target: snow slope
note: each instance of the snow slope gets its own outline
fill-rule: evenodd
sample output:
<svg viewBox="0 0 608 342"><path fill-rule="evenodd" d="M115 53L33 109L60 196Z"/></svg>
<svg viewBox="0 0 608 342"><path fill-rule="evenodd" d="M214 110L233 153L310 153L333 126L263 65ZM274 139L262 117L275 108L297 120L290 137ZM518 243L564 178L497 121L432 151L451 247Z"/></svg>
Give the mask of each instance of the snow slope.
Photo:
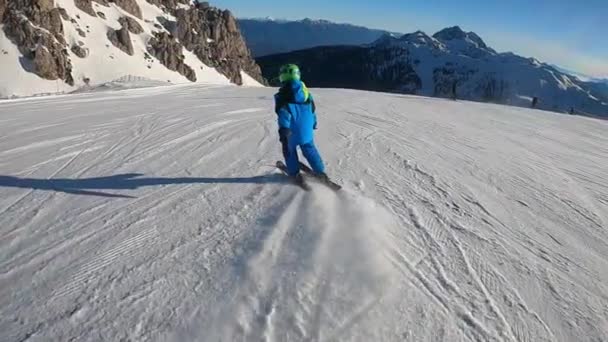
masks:
<svg viewBox="0 0 608 342"><path fill-rule="evenodd" d="M346 90L315 90L320 122L317 141L332 174L346 189L336 194L317 184L307 193L290 184L271 166L280 156L272 104L272 89L182 85L178 86L0 102L0 341L491 341L605 341L608 334L608 142L606 121L495 105Z"/></svg>

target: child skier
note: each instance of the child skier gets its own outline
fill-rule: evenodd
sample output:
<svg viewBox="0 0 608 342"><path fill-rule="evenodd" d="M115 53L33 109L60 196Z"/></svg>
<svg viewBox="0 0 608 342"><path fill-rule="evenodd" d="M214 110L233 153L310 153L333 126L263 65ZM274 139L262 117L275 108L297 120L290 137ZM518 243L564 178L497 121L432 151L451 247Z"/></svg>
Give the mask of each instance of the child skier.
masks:
<svg viewBox="0 0 608 342"><path fill-rule="evenodd" d="M312 169L321 180L328 180L323 162L314 142L314 131L317 127L316 109L312 96L301 79L301 73L297 65L289 64L281 67L279 78L282 85L275 97L275 111L278 116L279 136L288 174L294 177L296 182L300 184L304 183L300 170L297 148L299 146L304 156Z"/></svg>

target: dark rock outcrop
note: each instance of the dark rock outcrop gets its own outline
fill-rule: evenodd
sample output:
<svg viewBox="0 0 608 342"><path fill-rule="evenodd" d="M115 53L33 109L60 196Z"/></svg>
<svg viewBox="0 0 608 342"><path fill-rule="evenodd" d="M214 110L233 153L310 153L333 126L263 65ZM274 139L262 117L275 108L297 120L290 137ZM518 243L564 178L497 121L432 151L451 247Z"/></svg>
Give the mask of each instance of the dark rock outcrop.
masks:
<svg viewBox="0 0 608 342"><path fill-rule="evenodd" d="M70 19L70 18L67 12L64 8L59 7L58 9L61 16L64 21L69 21Z"/></svg>
<svg viewBox="0 0 608 342"><path fill-rule="evenodd" d="M259 67L253 59L242 37L235 19L230 12L199 4L189 9L179 9L174 12L177 22L176 29L173 33L186 48L194 53L204 63L215 68L236 84L242 84L241 69L259 82L265 83Z"/></svg>
<svg viewBox="0 0 608 342"><path fill-rule="evenodd" d="M165 32L155 32L153 38L149 41L148 52L155 57L165 66L172 71L176 71L192 82L196 82L196 75L193 69L184 62L183 47L173 36Z"/></svg>
<svg viewBox="0 0 608 342"><path fill-rule="evenodd" d="M168 12L172 12L176 9L179 4L189 4L192 2L188 0L145 0L149 3L155 5L160 8Z"/></svg>
<svg viewBox="0 0 608 342"><path fill-rule="evenodd" d="M88 49L87 49L80 45L74 45L71 47L71 51L77 56L81 58L86 58L88 55Z"/></svg>
<svg viewBox="0 0 608 342"><path fill-rule="evenodd" d="M136 0L112 0L109 2L113 2L118 6L127 12L131 14L140 19L142 19L142 14L141 9L138 4Z"/></svg>
<svg viewBox="0 0 608 342"><path fill-rule="evenodd" d="M7 8L7 0L0 0L0 23L2 22L4 15L5 12Z"/></svg>
<svg viewBox="0 0 608 342"><path fill-rule="evenodd" d="M123 26L120 30L109 29L107 33L108 38L112 44L127 54L132 56L134 53L134 49L131 40L128 28Z"/></svg>
<svg viewBox="0 0 608 342"><path fill-rule="evenodd" d="M76 7L88 14L94 17L97 16L96 12L93 7L92 2L96 2L101 5L108 7L110 6L109 2L114 2L118 6L127 12L141 19L142 17L141 9L138 4L136 0L80 0L74 0Z"/></svg>
<svg viewBox="0 0 608 342"><path fill-rule="evenodd" d="M134 49L129 31L135 34L139 34L143 32L143 29L139 23L135 19L128 17L123 17L118 20L122 25L121 29L117 30L109 29L107 36L111 43L118 48L129 55L133 56L134 52Z"/></svg>
<svg viewBox="0 0 608 342"><path fill-rule="evenodd" d="M119 19L119 23L123 26L121 27L126 27L131 33L136 34L140 34L144 32L144 30L140 24L134 19L130 17L122 17Z"/></svg>
<svg viewBox="0 0 608 342"><path fill-rule="evenodd" d="M35 25L43 28L50 32L60 43L65 43L63 26L61 18L61 12L58 8L54 8L54 0L14 0L9 3L8 7L12 16L14 22L19 20L19 15L23 13L29 21Z"/></svg>
<svg viewBox="0 0 608 342"><path fill-rule="evenodd" d="M51 80L61 79L73 86L73 79L71 73L72 68L68 55L64 34L60 8L54 8L54 0L13 0L6 2L0 1L0 14L5 34L19 49L32 66L31 71L43 78Z"/></svg>
<svg viewBox="0 0 608 342"><path fill-rule="evenodd" d="M33 51L33 60L35 69L39 75L43 78L53 80L59 77L55 63L53 54L44 46L40 46Z"/></svg>
<svg viewBox="0 0 608 342"><path fill-rule="evenodd" d="M91 0L74 0L75 6L82 11L90 15L91 16L95 17L97 16L92 4Z"/></svg>

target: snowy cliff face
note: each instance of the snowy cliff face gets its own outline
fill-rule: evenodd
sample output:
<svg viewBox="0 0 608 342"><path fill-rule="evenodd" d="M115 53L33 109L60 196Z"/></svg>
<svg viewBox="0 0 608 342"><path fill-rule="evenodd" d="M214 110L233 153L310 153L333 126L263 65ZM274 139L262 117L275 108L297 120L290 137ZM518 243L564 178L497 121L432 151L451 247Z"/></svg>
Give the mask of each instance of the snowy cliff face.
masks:
<svg viewBox="0 0 608 342"><path fill-rule="evenodd" d="M226 84L253 84L255 80L264 83L260 70L251 56L241 35L235 19L230 12L217 9L205 3L195 5L189 0L0 0L0 97L22 96L71 91L79 88L103 83L129 76L174 83L195 82Z"/></svg>
<svg viewBox="0 0 608 342"><path fill-rule="evenodd" d="M349 84L343 87L373 90L401 92L429 96L450 98L454 96L460 99L498 103L530 107L534 97L538 98L536 108L560 112L572 112L583 115L608 116L608 105L598 92L577 78L531 58L526 58L510 53L498 53L487 45L478 35L472 32L465 32L458 27L451 27L440 31L432 36L420 31L397 37L386 34L372 44L357 50L358 58L363 65L374 65L370 68L359 68L356 72L370 72L365 77L374 79L374 84ZM303 69L334 68L341 69L346 62L343 53L344 47L325 47L257 59L267 77L274 76L276 66L286 61L303 63ZM304 74L309 86L336 87L323 79L316 79L314 71L312 75ZM338 83L342 87L345 79L353 78L347 73L337 73ZM407 70L407 77L402 76Z"/></svg>

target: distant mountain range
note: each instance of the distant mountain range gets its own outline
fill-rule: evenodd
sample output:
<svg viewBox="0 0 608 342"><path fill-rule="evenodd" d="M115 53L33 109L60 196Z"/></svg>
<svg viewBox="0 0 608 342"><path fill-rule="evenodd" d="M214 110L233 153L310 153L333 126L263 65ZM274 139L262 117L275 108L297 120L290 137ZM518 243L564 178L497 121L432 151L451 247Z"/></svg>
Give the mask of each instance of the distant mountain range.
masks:
<svg viewBox="0 0 608 342"><path fill-rule="evenodd" d="M595 77L575 72L555 65L551 65L558 70L562 72L573 76L579 79L590 90L592 94L608 104L608 79Z"/></svg>
<svg viewBox="0 0 608 342"><path fill-rule="evenodd" d="M599 99L606 103L608 103L608 80L602 80L604 81L600 81L586 82L584 84L588 90L589 89L591 93Z"/></svg>
<svg viewBox="0 0 608 342"><path fill-rule="evenodd" d="M339 24L324 20L305 19L300 21L277 20L270 18L263 19L238 19L239 26L248 46L255 57L281 53L320 46L343 45L358 45L371 43L389 32L382 30L377 30L349 24Z"/></svg>
<svg viewBox="0 0 608 342"><path fill-rule="evenodd" d="M432 36L420 31L400 36L386 32L372 43L364 43L348 46L347 42L340 42L334 46L323 46L269 56L260 57L256 59L265 77L272 82L276 77L279 66L285 63L297 63L302 68L305 80L310 87L322 87L349 88L401 93L499 103L520 106L535 106L540 109L585 115L608 117L608 87L605 83L587 82L533 58L525 58L512 53L499 53L487 45L480 36L473 32L466 32L457 26L441 30ZM309 26L331 27L331 23L308 21ZM246 41L254 40L249 30L249 36L245 33Z"/></svg>
<svg viewBox="0 0 608 342"><path fill-rule="evenodd" d="M608 78L604 78L596 77L584 74L584 73L577 72L552 64L550 65L555 68L559 71L576 77L582 81L586 82L599 83L603 83L608 84Z"/></svg>

